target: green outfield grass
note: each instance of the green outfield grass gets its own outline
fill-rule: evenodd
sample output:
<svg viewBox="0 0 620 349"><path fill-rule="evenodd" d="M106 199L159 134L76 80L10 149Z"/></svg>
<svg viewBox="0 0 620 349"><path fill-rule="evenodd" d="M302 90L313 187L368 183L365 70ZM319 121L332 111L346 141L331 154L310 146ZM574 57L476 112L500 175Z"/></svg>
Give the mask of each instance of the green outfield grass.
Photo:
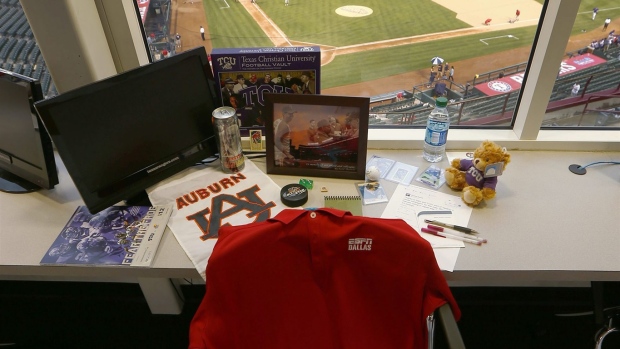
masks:
<svg viewBox="0 0 620 349"><path fill-rule="evenodd" d="M582 0L580 5L579 12L572 30L572 35L580 34L584 30L589 31L598 28L602 29L604 20L608 17L613 19L620 17L620 1L616 0ZM595 20L592 20L592 10L595 6L599 8L599 12ZM619 32L620 27L615 30Z"/></svg>
<svg viewBox="0 0 620 349"><path fill-rule="evenodd" d="M203 6L205 10L212 46L217 48L234 47L272 47L272 43L259 26L248 13L242 5L234 0L203 0Z"/></svg>
<svg viewBox="0 0 620 349"><path fill-rule="evenodd" d="M416 44L362 52L353 54L338 56L329 64L322 67L322 75L321 88L328 88L377 79L423 69L429 69L431 57L439 56L450 62L454 62L477 57L483 60L485 55L500 52L518 47L531 46L536 31L536 27L522 27L507 30L461 37L452 38ZM490 45L483 44L480 39L506 35L513 35L520 40L506 38L493 40ZM501 62L489 62L489 70L501 67ZM426 81L412 81L412 85L422 83ZM356 64L356 62L364 62L364 65ZM454 73L458 76L458 66Z"/></svg>
<svg viewBox="0 0 620 349"><path fill-rule="evenodd" d="M451 30L468 27L465 23L455 19L454 13L428 0L395 0L391 1L371 0L359 0L354 4L373 8L372 16L357 18L348 18L337 15L334 9L351 3L346 0L322 1L290 0L290 6L284 6L284 0L258 0L261 8L286 34L292 40L331 46L342 46ZM338 56L329 64L322 67L322 78L321 85L322 89L367 81L428 68L430 59L437 54L450 62L454 62L490 54L525 46L531 46L537 29L533 26L512 29L464 37L450 38L429 42ZM231 0L203 0L209 26L213 47L253 47L273 45L239 2ZM605 17L617 18L620 14L620 3L616 0L582 0L572 35L601 28ZM494 40L488 45L481 44L480 39L512 34L520 40L503 39ZM594 5L601 9L595 21L591 21L591 12ZM502 68L501 62L490 62L489 70Z"/></svg>
<svg viewBox="0 0 620 349"><path fill-rule="evenodd" d="M290 0L291 5L286 7L283 0L259 0L261 7L288 36L291 40L334 46L344 46L423 34L439 32L469 27L469 25L457 19L455 13L429 0L357 0L353 2L349 0L316 1L300 0ZM356 18L346 17L336 14L336 9L346 5L364 6L373 9L372 15Z"/></svg>
<svg viewBox="0 0 620 349"><path fill-rule="evenodd" d="M356 18L344 17L335 13L336 8L352 4L347 0L322 1L290 0L290 6L284 6L284 0L258 0L261 8L286 34L290 40L333 46L343 46L430 33L440 32L469 27L466 23L456 19L455 13L428 0L395 0L391 1L375 0L357 0L354 5L370 7L373 11L372 15ZM256 26L241 4L232 0L207 0L203 1L213 41L214 47L242 47L255 40L264 43L265 34ZM230 7L224 9L227 2ZM271 42L267 42L267 46L271 46ZM256 43L250 46L260 46Z"/></svg>

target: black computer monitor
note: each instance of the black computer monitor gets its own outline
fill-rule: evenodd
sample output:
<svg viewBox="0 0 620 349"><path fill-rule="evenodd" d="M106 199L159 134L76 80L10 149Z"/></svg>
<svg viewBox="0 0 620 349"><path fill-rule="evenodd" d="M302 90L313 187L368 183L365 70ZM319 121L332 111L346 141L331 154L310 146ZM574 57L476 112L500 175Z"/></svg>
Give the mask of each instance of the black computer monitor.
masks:
<svg viewBox="0 0 620 349"><path fill-rule="evenodd" d="M147 199L145 189L201 160L216 154L217 150L212 123L212 113L216 106L213 76L205 49L200 47L176 55L67 92L34 104L85 204L92 214L125 200L127 204L149 204L136 198Z"/></svg>
<svg viewBox="0 0 620 349"><path fill-rule="evenodd" d="M52 142L44 128L34 108L34 103L43 99L42 89L38 80L8 71L0 69L0 191L12 193L26 193L41 189L52 189L58 182L58 178L54 155Z"/></svg>

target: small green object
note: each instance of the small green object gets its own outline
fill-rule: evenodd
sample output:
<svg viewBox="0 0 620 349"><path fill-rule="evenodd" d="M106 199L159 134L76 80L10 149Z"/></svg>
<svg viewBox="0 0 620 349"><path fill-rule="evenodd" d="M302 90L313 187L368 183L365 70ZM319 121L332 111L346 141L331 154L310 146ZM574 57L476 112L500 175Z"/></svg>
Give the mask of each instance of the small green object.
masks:
<svg viewBox="0 0 620 349"><path fill-rule="evenodd" d="M303 186L308 189L308 190L313 189L313 180L307 179L300 179L299 182L299 184Z"/></svg>
<svg viewBox="0 0 620 349"><path fill-rule="evenodd" d="M440 97L436 99L436 106L442 107L446 107L448 103L448 102L447 98L443 97Z"/></svg>

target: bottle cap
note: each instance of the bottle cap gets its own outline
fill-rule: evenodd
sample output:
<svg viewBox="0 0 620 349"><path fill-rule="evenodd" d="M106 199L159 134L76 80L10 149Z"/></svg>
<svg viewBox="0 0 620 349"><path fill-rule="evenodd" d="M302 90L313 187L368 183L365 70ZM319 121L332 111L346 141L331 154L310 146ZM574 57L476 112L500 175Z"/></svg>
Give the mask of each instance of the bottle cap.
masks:
<svg viewBox="0 0 620 349"><path fill-rule="evenodd" d="M436 106L442 107L446 107L448 102L447 98L443 97L440 97L436 99Z"/></svg>

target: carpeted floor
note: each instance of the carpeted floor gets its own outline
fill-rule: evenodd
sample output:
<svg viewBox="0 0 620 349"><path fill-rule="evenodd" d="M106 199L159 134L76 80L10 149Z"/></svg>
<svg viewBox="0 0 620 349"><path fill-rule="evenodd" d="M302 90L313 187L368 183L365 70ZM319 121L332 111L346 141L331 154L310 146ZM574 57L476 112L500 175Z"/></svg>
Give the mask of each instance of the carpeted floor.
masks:
<svg viewBox="0 0 620 349"><path fill-rule="evenodd" d="M204 293L204 285L181 287L187 301L183 313L179 315L151 315L138 285L126 284L25 282L12 282L0 281L0 343L17 343L7 348L31 349L64 348L187 348L189 323ZM563 316L555 315L589 312L592 308L592 296L590 290L585 288L454 288L453 292L463 312L459 326L467 348L491 348L495 349L526 348L594 348L594 336L599 327L595 326L593 315ZM605 292L605 306L620 305L620 286L615 283L606 285ZM605 341L603 348L620 348L620 333L611 333ZM446 348L442 333L438 331L436 348Z"/></svg>

